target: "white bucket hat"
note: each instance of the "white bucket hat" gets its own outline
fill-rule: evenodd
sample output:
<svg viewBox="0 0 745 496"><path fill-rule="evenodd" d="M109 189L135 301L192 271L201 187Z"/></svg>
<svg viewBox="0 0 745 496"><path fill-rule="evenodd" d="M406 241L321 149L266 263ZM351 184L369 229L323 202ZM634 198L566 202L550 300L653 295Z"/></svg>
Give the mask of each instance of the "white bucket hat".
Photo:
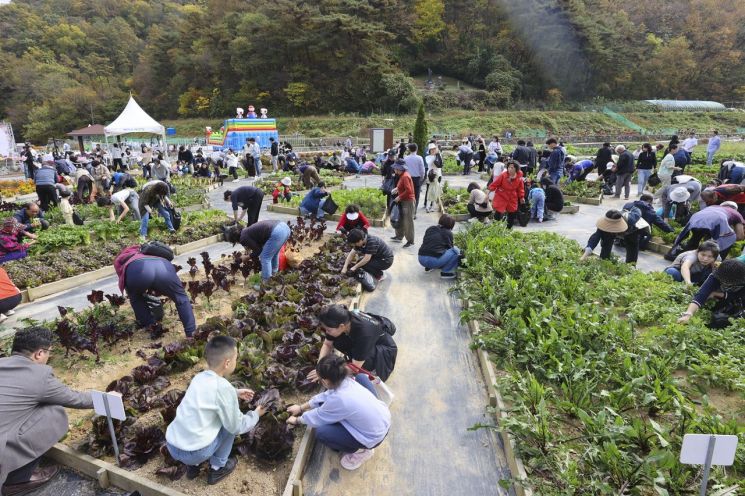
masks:
<svg viewBox="0 0 745 496"><path fill-rule="evenodd" d="M690 192L684 187L679 187L672 190L669 196L670 200L677 203L681 203L687 201L690 197Z"/></svg>
<svg viewBox="0 0 745 496"><path fill-rule="evenodd" d="M346 213L346 216L348 220L357 220L359 217L359 213L355 212L350 212L352 213Z"/></svg>
<svg viewBox="0 0 745 496"><path fill-rule="evenodd" d="M289 177L285 177L279 182L285 186L290 186L291 184L291 178Z"/></svg>

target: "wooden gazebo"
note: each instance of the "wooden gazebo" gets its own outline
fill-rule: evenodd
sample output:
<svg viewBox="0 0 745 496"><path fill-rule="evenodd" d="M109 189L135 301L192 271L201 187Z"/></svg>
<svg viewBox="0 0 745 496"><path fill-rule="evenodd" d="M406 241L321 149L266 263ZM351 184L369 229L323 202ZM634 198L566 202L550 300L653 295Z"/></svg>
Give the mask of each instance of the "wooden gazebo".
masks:
<svg viewBox="0 0 745 496"><path fill-rule="evenodd" d="M94 124L72 131L66 134L69 136L77 137L79 146L81 153L85 153L83 139L84 137L99 136L105 136L104 126L100 124Z"/></svg>

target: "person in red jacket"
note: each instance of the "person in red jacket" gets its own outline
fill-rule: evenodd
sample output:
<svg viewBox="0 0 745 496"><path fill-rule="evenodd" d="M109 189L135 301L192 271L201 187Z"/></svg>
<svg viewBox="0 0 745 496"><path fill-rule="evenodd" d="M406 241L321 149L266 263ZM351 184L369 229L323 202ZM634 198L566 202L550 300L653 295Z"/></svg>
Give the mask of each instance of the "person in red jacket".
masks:
<svg viewBox="0 0 745 496"><path fill-rule="evenodd" d="M351 204L346 207L344 215L341 216L336 229L339 233L345 236L354 229L362 229L366 234L370 227L370 224L368 220L360 210L359 206L355 204Z"/></svg>
<svg viewBox="0 0 745 496"><path fill-rule="evenodd" d="M22 297L20 290L13 283L4 269L0 267L0 322L2 322L15 313L13 309L21 303Z"/></svg>
<svg viewBox="0 0 745 496"><path fill-rule="evenodd" d="M524 186L523 175L517 163L512 161L507 164L505 171L497 177L489 186L489 190L494 191L494 197L492 203L496 220L501 220L506 217L508 228L512 228L517 217L518 205L524 203Z"/></svg>
<svg viewBox="0 0 745 496"><path fill-rule="evenodd" d="M400 221L396 229L396 235L390 239L396 242L401 242L405 236L407 241L403 248L406 248L414 245L414 223L415 201L415 192L412 178L407 171L407 167L403 159L398 159L393 166L395 173L398 177L397 187L392 190L391 194L394 195L393 202L398 204L400 209Z"/></svg>

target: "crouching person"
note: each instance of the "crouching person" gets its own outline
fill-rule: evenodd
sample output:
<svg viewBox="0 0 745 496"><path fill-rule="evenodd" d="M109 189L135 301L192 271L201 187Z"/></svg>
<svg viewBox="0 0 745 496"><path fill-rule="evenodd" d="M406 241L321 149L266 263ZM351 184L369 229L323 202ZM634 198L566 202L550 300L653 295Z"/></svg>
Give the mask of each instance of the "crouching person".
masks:
<svg viewBox="0 0 745 496"><path fill-rule="evenodd" d="M16 495L25 494L44 485L52 479L59 470L57 466L38 467L42 455L63 437L68 432L68 419L65 408L90 409L94 406L90 393L73 391L60 382L54 375L51 367L46 365L53 347L53 336L51 331L42 327L31 327L15 333L10 357L0 358L0 441L2 445L0 452L0 483L3 495Z"/></svg>
<svg viewBox="0 0 745 496"><path fill-rule="evenodd" d="M173 458L187 465L187 479L195 479L200 473L199 465L208 460L209 464L207 479L208 484L216 484L233 472L237 464L237 458L229 457L236 436L245 434L255 427L264 411L260 406L244 415L239 408L238 398L249 402L255 393L248 389L236 389L225 379L235 371L238 356L237 343L231 336L215 336L206 344L204 355L209 369L196 375L192 380L177 410L175 419L168 427L166 433L166 447Z"/></svg>
<svg viewBox="0 0 745 496"><path fill-rule="evenodd" d="M292 416L287 419L289 425L305 424L316 429L316 440L334 450L342 453L341 466L348 470L355 470L374 455L374 448L381 444L390 429L391 415L387 406L379 400L372 384L365 374L359 374L353 379L344 358L332 353L320 359L316 367L317 376L326 391L315 396L305 404L289 406L288 411Z"/></svg>
<svg viewBox="0 0 745 496"><path fill-rule="evenodd" d="M443 214L439 220L438 225L429 227L425 233L423 241L418 254L418 262L424 267L426 272L436 269L441 269L441 278L446 279L452 279L456 277L455 273L460 261L460 249L454 245L453 235L452 230L455 224L455 220L451 215Z"/></svg>

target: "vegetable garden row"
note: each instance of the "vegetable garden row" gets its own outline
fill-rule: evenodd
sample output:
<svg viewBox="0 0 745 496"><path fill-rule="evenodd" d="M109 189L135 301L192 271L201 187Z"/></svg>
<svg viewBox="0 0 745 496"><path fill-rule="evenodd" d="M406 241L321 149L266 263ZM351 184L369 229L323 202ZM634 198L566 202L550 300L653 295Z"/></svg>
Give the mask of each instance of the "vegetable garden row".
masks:
<svg viewBox="0 0 745 496"><path fill-rule="evenodd" d="M678 463L683 433L735 434L741 436L734 467L713 469L710 488L745 487L745 337L739 322L725 329L711 329L706 326L708 310L698 313L687 326L675 322L691 298L691 291L680 284L672 284L666 274L644 274L624 264L601 260L579 263L576 243L554 234L509 232L502 225L474 225L457 235L456 242L466 254L467 262L457 287L468 306L461 318L478 321L482 331L475 343L487 350L500 371L498 387L508 400L509 417L499 426L513 435L536 495L587 494L692 494L700 482L700 468Z"/></svg>
<svg viewBox="0 0 745 496"><path fill-rule="evenodd" d="M276 494L278 487L274 472L280 465L285 476L290 467L284 462L293 451L295 435L285 421L284 401L303 403L318 387L305 378L317 361L321 342L316 315L325 304L349 300L357 294L357 281L339 274L345 258L344 243L340 237L324 238L325 224L296 220L287 249L299 253L311 249L315 254L305 259L296 270L285 271L263 283L259 291L252 289L260 267L252 259L243 261L241 251L213 262L207 252L188 260L181 277L192 300L199 325L193 339L184 339L175 310L168 301L165 321L137 332L133 314L124 297L94 291L87 297L94 307L77 313L60 306L60 319L42 324L52 329L66 353L55 356L50 363L65 381L65 374L77 373L94 388L120 392L124 398L127 420L114 422L122 453L122 466L148 478L167 477L175 481L184 475L186 467L174 461L163 448L165 429L175 416L176 409L192 376L201 370L204 344L214 333L231 335L240 342L238 365L230 379L236 387L250 387L258 392L251 405L241 404L243 410L265 404L269 410L257 427L234 443L234 454L246 461L229 487L216 488L211 494L226 490L256 494ZM93 418L87 413L76 420L65 442L95 457L112 461L113 451L104 417ZM106 374L129 363L135 365L128 373L111 381ZM256 481L255 488L247 484L246 479Z"/></svg>

